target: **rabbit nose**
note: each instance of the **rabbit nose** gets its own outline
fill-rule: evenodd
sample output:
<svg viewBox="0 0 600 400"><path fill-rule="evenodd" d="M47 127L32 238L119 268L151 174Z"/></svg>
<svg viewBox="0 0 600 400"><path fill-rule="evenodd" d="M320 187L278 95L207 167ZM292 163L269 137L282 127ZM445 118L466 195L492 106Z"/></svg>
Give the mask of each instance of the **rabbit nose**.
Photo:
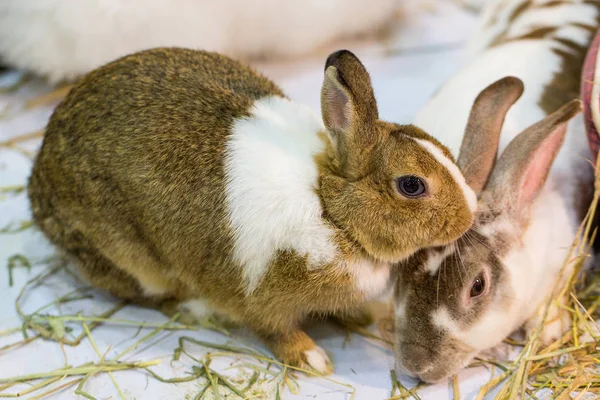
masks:
<svg viewBox="0 0 600 400"><path fill-rule="evenodd" d="M427 372L432 369L432 362L434 359L434 352L422 345L414 344L405 344L401 346L401 355L397 364L397 368L398 372L402 372L412 376L417 376Z"/></svg>

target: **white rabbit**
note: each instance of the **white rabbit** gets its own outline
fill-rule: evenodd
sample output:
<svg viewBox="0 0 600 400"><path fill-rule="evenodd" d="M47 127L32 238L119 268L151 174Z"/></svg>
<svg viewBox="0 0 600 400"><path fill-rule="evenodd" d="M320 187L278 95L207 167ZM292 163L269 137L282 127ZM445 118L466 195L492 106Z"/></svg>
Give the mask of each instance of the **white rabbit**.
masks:
<svg viewBox="0 0 600 400"><path fill-rule="evenodd" d="M394 18L397 0L378 0L375 5L371 0L171 0L122 0L100 1L40 0L2 0L0 4L0 59L9 64L47 76L53 81L73 78L121 56L152 47L173 46L215 51L240 58L265 56L295 56L305 54L341 37L373 32Z"/></svg>
<svg viewBox="0 0 600 400"><path fill-rule="evenodd" d="M480 351L493 347L524 324L527 330L537 327L545 304L551 294L589 204L593 188L593 169L578 99L582 64L587 47L600 23L600 2L497 0L484 14L484 20L471 45L476 51L468 64L440 90L418 115L415 123L441 140L456 154L460 148L459 167L479 197L478 214L473 228L455 244L421 252L412 259L410 268L402 268L394 298L397 348L397 369L428 381L438 381L454 373ZM561 336L569 326L570 320L557 301L552 301L541 338L545 345ZM493 124L501 138L481 134L481 128ZM502 153L496 162L498 150Z"/></svg>

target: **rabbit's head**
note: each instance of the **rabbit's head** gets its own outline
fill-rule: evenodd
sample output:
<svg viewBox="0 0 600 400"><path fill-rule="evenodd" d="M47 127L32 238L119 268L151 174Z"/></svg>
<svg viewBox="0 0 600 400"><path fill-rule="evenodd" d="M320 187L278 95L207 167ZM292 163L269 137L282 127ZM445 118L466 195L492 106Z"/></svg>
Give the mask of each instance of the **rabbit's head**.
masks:
<svg viewBox="0 0 600 400"><path fill-rule="evenodd" d="M328 145L324 155L318 161L321 166L320 193L324 207L324 216L342 231L352 243L356 243L372 258L386 262L398 262L422 248L433 245L440 246L456 240L471 226L476 208L476 197L457 167L449 150L432 137L415 126L394 124L379 119L377 106L369 75L360 61L349 51L342 50L331 55L326 62L321 98L323 120L327 129Z"/></svg>

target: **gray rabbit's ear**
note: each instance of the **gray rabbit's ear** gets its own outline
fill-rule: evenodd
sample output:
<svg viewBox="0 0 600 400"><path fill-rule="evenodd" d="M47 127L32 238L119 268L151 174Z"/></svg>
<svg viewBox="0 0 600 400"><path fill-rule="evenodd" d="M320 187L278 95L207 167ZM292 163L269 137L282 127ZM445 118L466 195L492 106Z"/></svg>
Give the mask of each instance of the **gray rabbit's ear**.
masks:
<svg viewBox="0 0 600 400"><path fill-rule="evenodd" d="M510 108L522 95L524 88L521 80L514 77L506 77L495 82L483 90L474 101L461 146L457 164L461 170L467 182L478 196L483 189L496 161L500 135L505 117Z"/></svg>
<svg viewBox="0 0 600 400"><path fill-rule="evenodd" d="M583 109L580 100L573 100L539 122L528 128L511 141L500 157L491 175L485 191L491 193L486 198L493 203L493 208L499 208L508 211L508 216L525 224L528 219L528 212L531 204L536 198L545 183L553 163L564 141L569 121Z"/></svg>

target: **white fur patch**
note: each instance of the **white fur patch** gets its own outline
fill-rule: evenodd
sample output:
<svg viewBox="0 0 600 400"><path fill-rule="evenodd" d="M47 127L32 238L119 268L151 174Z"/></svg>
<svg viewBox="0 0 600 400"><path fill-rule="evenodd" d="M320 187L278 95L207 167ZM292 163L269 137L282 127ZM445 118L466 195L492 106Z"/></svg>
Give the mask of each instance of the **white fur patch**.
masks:
<svg viewBox="0 0 600 400"><path fill-rule="evenodd" d="M445 258L455 252L454 246L446 246L442 252L433 251L431 250L427 252L428 257L425 265L425 269L432 275L436 274Z"/></svg>
<svg viewBox="0 0 600 400"><path fill-rule="evenodd" d="M490 241L495 235L507 235L511 236L516 234L518 228L515 225L507 216L501 216L492 222L481 226L478 229L478 233L484 236Z"/></svg>
<svg viewBox="0 0 600 400"><path fill-rule="evenodd" d="M328 356L324 350L320 346L316 346L311 349L304 352L307 362L311 368L322 374L327 374L331 367L331 362Z"/></svg>
<svg viewBox="0 0 600 400"><path fill-rule="evenodd" d="M431 142L426 140L412 138L418 143L431 153L438 162L447 169L454 180L461 189L466 202L469 208L473 212L475 212L477 208L477 198L474 192L467 184L464 177L457 166L447 157L443 153L438 147Z"/></svg>
<svg viewBox="0 0 600 400"><path fill-rule="evenodd" d="M432 321L433 325L442 330L447 332L455 337L460 337L461 331L456 320L451 317L446 307L445 306L441 306L433 313L432 317Z"/></svg>
<svg viewBox="0 0 600 400"><path fill-rule="evenodd" d="M405 318L406 312L406 297L404 296L399 297L401 298L394 298L394 314L396 318L396 320L402 320Z"/></svg>
<svg viewBox="0 0 600 400"><path fill-rule="evenodd" d="M514 330L511 323L510 313L504 312L503 308L493 304L480 318L473 326L466 329L461 329L458 323L449 313L446 307L442 306L436 310L432 316L432 323L438 328L446 332L451 336L456 339L478 351L489 348L499 343Z"/></svg>
<svg viewBox="0 0 600 400"><path fill-rule="evenodd" d="M194 317L198 320L201 320L214 314L214 310L210 307L208 301L204 299L193 299L179 304L179 309L190 313Z"/></svg>
<svg viewBox="0 0 600 400"><path fill-rule="evenodd" d="M551 186L557 185L561 187L568 178L556 173L551 175L531 209L530 216L531 220L524 233L519 244L515 244L511 250L502 260L508 274L510 287L514 293L515 301L518 306L513 319L518 324L533 314L539 305L550 295L560 270L569 252L569 248L576 237L577 226L579 222L576 218L570 202L565 202L563 195ZM567 277L572 267L572 262L565 272Z"/></svg>
<svg viewBox="0 0 600 400"><path fill-rule="evenodd" d="M276 252L280 250L295 250L298 254L308 256L309 266L316 266L333 261L338 251L332 240L332 230L323 222L321 204L316 192L318 173L313 157L325 147L317 134L325 129L321 121L308 107L294 103L284 98L274 96L257 101L251 111L252 116L235 122L227 149L225 164L226 176L226 195L229 207L230 224L234 232L234 258L242 266L248 292L254 290L259 284Z"/></svg>
<svg viewBox="0 0 600 400"><path fill-rule="evenodd" d="M562 178L552 175L531 209L530 222L520 239L514 236L510 251L501 259L507 279L501 282L502 286L495 288L496 294L489 307L471 326L461 329L458 324L449 314L445 307L440 307L432 316L433 324L449 332L452 336L477 350L483 350L496 345L533 315L551 293L570 246L575 237L576 226L573 220L573 213L565 203L561 194L552 187L554 182L565 182ZM489 224L483 234L492 235L496 233L513 231L510 235L514 234L516 228L507 218L500 218L497 223ZM567 267L566 277L571 270Z"/></svg>
<svg viewBox="0 0 600 400"><path fill-rule="evenodd" d="M359 261L342 264L343 270L348 271L353 277L356 288L362 293L370 299L377 298L382 295L385 294L390 285L390 274L391 266L389 263L379 262L375 262L368 260L362 259Z"/></svg>

